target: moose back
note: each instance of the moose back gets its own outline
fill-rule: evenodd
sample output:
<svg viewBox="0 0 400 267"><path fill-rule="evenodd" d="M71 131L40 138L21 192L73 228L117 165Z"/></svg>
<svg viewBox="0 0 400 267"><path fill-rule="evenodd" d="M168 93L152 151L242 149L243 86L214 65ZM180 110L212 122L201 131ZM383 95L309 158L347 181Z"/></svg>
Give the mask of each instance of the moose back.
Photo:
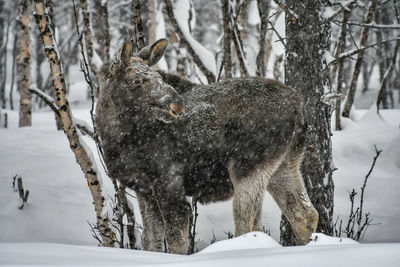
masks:
<svg viewBox="0 0 400 267"><path fill-rule="evenodd" d="M252 231L262 231L261 217L263 197L266 190L272 195L283 213L290 222L298 244L306 244L312 232L316 229L318 214L312 205L305 189L300 171L306 131L303 120L301 100L292 89L276 81L257 77L233 79L210 85L196 85L177 76L156 72L151 68L164 54L168 41L161 39L140 51L136 56L132 56L132 42L126 42L116 53L112 62L103 66L101 74L101 90L96 112L96 121L109 174L136 191L143 222L142 244L145 250L162 251L165 239L172 253L186 254L189 246L189 235L192 212L185 196L190 196L204 203L226 200L233 197L233 213L236 236Z"/></svg>

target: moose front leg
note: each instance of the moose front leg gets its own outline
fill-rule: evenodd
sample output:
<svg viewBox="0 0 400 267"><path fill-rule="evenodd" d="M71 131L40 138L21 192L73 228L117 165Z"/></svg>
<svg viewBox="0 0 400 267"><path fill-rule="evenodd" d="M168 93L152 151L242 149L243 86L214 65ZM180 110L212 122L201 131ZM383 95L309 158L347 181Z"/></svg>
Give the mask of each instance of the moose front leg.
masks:
<svg viewBox="0 0 400 267"><path fill-rule="evenodd" d="M137 196L142 217L143 228L142 237L142 246L144 250L150 251L163 252L165 230L164 227L164 222L154 195L137 192Z"/></svg>
<svg viewBox="0 0 400 267"><path fill-rule="evenodd" d="M157 203L164 222L165 236L170 252L176 254L188 254L189 242L190 224L192 216L191 207L187 201L182 188L166 186L167 187L159 186L154 188L154 194L156 197Z"/></svg>

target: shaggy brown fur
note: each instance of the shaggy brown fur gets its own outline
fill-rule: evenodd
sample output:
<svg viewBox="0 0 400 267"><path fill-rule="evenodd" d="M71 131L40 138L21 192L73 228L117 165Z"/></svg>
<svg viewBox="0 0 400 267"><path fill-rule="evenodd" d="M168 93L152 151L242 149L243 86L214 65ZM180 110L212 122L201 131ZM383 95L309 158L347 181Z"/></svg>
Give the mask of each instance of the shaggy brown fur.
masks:
<svg viewBox="0 0 400 267"><path fill-rule="evenodd" d="M191 212L186 196L191 196L203 203L225 200L234 197L233 208L236 236L251 231L262 230L261 216L264 191L268 190L292 225L299 244L305 244L316 227L318 216L307 195L299 169L302 159L306 128L303 121L301 100L292 89L274 80L254 77L228 80L207 86L196 85L178 76L155 72L149 67L157 62L164 52L167 40L160 40L139 53L140 60L132 60L131 44L127 41L117 53L112 63L103 67L100 98L98 103L96 120L105 153L105 160L110 174L137 191L144 227L142 237L144 249L162 251L164 236L172 253L187 253Z"/></svg>

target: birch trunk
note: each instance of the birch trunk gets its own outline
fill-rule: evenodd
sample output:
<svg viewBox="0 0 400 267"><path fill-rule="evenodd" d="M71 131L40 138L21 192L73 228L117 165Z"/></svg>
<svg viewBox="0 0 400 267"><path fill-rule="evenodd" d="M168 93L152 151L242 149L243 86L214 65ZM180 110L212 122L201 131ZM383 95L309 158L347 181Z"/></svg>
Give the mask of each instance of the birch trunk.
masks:
<svg viewBox="0 0 400 267"><path fill-rule="evenodd" d="M34 4L35 8L35 19L40 31L47 58L49 59L51 72L53 79L53 83L56 94L56 101L62 122L64 131L68 139L71 148L79 165L84 173L86 179L93 199L97 220L97 225L101 235L104 246L113 246L114 234L108 226L108 219L102 214L104 202L104 198L102 194L102 189L99 180L96 167L89 154L90 154L81 143L76 127L73 121L69 105L66 94L66 86L62 67L57 49L55 43L52 31L50 27L49 18L46 12L43 0L35 0Z"/></svg>
<svg viewBox="0 0 400 267"><path fill-rule="evenodd" d="M17 61L17 71L18 75L17 82L17 86L20 96L19 123L19 127L31 126L32 122L32 96L29 90L31 83L31 70L30 31L31 25L30 0L21 0L18 2L17 35L17 47L18 49L16 61Z"/></svg>

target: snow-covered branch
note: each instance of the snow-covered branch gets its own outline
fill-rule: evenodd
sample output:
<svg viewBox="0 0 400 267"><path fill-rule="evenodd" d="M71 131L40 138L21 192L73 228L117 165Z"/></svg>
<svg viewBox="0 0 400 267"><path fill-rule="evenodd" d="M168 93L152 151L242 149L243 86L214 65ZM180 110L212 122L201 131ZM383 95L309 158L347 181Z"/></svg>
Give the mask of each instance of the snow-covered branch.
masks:
<svg viewBox="0 0 400 267"><path fill-rule="evenodd" d="M194 61L201 71L206 77L210 84L215 82L216 65L214 58L208 50L195 40L192 37L187 26L181 21L185 20L179 20L176 15L174 11L174 6L170 0L163 0L166 6L166 10L169 18L172 24L179 36L182 44L185 47L192 57Z"/></svg>
<svg viewBox="0 0 400 267"><path fill-rule="evenodd" d="M357 49L353 49L342 53L338 55L338 57L328 62L327 67L333 64L335 64L340 60L350 57L366 50L367 49L384 44L389 42L398 41L400 40L400 36L399 38L384 40L381 41L376 43L364 46L361 47Z"/></svg>
<svg viewBox="0 0 400 267"><path fill-rule="evenodd" d="M52 97L47 94L33 85L32 84L29 88L29 91L34 94L41 98L53 111L57 116L60 116L60 114L57 106Z"/></svg>
<svg viewBox="0 0 400 267"><path fill-rule="evenodd" d="M364 27L379 29L387 29L400 30L400 25L398 24L388 24L390 25L383 24L369 23L368 24L364 23L350 22L346 22L347 25L357 26ZM343 23L342 22L337 20L332 20L332 22L339 24Z"/></svg>

